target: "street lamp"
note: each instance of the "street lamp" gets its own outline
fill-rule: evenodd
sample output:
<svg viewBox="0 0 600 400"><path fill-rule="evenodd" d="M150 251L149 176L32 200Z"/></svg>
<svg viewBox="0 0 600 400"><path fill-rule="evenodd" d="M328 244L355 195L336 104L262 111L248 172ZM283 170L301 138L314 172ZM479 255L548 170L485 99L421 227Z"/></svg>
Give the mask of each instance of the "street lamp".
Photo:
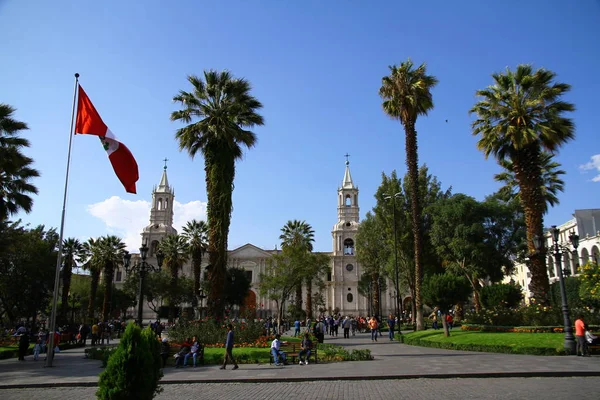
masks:
<svg viewBox="0 0 600 400"><path fill-rule="evenodd" d="M146 262L147 255L149 249L145 243L145 241L139 249L140 251L141 262L130 267L131 255L126 251L123 258L123 262L126 273L134 272L138 272L140 277L139 288L139 294L138 313L137 320L140 327L142 327L142 320L143 308L144 292L143 294L145 277L148 272L159 271L164 259L164 255L161 250L156 251L156 256L158 267L156 267Z"/></svg>
<svg viewBox="0 0 600 400"><path fill-rule="evenodd" d="M388 200L391 199L393 200L393 218L394 240L394 249L395 271L395 285L396 297L395 312L396 316L399 316L400 307L399 294L399 275L398 266L397 243L397 238L396 215L396 205L395 200L402 194L399 192L393 195L384 195L384 199Z"/></svg>
<svg viewBox="0 0 600 400"><path fill-rule="evenodd" d="M561 296L562 310L564 322L564 330L565 334L564 343L564 347L570 355L576 354L576 344L572 328L567 299L566 289L564 279L564 275L570 275L570 272L566 268L564 272L561 266L561 259L564 252L569 250L566 246L560 245L558 241L560 231L554 224L550 230L553 242L553 251L555 262L555 266L558 274ZM579 244L579 236L572 231L569 236L569 239L576 252ZM544 246L542 239L537 236L534 239L534 245L537 251L543 250Z"/></svg>

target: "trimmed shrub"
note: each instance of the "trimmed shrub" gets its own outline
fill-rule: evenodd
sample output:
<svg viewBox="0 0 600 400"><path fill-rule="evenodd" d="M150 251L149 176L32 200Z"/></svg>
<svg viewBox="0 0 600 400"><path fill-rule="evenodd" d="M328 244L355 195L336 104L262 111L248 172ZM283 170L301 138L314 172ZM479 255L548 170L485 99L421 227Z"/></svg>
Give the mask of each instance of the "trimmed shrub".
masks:
<svg viewBox="0 0 600 400"><path fill-rule="evenodd" d="M96 393L97 399L108 400L122 400L131 399L150 400L163 389L157 385L162 376L160 353L160 345L151 329L147 327L143 332L137 324L129 323L118 347L109 358L107 367L100 375L99 388Z"/></svg>
<svg viewBox="0 0 600 400"><path fill-rule="evenodd" d="M506 307L509 308L517 307L523 299L523 294L521 288L512 284L493 284L495 285L485 286L481 289L480 296L482 304L486 308Z"/></svg>

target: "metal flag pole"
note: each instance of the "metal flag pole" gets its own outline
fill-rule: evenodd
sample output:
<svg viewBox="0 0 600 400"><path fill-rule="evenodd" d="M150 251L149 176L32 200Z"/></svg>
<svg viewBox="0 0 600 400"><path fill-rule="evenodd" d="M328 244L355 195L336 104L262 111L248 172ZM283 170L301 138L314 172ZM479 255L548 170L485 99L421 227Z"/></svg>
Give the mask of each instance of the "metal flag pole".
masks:
<svg viewBox="0 0 600 400"><path fill-rule="evenodd" d="M74 118L75 114L79 74L75 72L75 85L73 99L71 123L69 134L69 139L65 181L63 202L61 220L58 251L54 285L52 308L49 329L49 341L47 349L47 354L45 367L52 367L54 352L54 336L56 329L56 316L58 297L60 270L62 262L63 238L68 185L72 143Z"/></svg>

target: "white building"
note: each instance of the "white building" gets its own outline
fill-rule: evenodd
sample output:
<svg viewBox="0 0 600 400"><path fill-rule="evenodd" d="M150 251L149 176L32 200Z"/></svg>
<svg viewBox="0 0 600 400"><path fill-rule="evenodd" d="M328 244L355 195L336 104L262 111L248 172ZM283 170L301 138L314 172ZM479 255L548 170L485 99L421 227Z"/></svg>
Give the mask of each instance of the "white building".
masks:
<svg viewBox="0 0 600 400"><path fill-rule="evenodd" d="M355 241L359 223L359 190L352 180L348 160L346 166L341 186L337 189L337 222L333 225L332 235L333 243L332 252L327 252L331 259L331 269L326 278L326 286L323 296L325 300L325 309L332 311L337 309L344 315L366 315L369 311L369 300L358 293L358 284L362 271L355 254ZM155 256L158 244L166 235L178 233L173 226L173 206L175 191L169 183L165 165L160 182L153 190L149 225L144 228L141 234L143 243L147 243L149 249L147 262L157 265ZM258 286L260 273L265 271L269 258L279 250L266 250L249 243L238 248L228 251L228 266L246 270L252 284L251 289L246 299L246 304L256 306L259 316L262 317L276 314L276 303L259 295ZM381 295L381 307L384 315L394 308L394 301L387 292ZM119 285L126 279L124 271L117 271L114 282ZM182 275L192 277L191 262L183 266ZM154 314L146 305L144 309L144 319L156 318ZM139 254L132 254L131 265L139 260ZM203 269L208 263L207 257L203 262Z"/></svg>
<svg viewBox="0 0 600 400"><path fill-rule="evenodd" d="M557 227L559 230L559 243L561 246L561 266L563 270L569 271L570 275L575 276L579 275L579 266L585 264L589 261L600 262L600 209L589 209L585 210L575 210L574 218ZM526 264L516 264L512 275L505 278L504 282L508 282L512 280L519 284L524 290L525 300L529 300L531 293L528 288L529 286L531 275ZM545 232L545 246L547 250L547 261L546 261L550 283L558 281L558 273L556 268L552 236L550 231ZM576 251L568 238L573 233L579 235L579 245Z"/></svg>

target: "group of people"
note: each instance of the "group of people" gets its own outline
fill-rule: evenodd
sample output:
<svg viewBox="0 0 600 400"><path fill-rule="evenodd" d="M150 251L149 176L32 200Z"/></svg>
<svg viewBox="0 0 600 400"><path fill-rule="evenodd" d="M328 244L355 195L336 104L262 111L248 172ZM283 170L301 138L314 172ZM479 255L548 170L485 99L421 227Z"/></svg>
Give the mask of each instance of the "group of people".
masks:
<svg viewBox="0 0 600 400"><path fill-rule="evenodd" d="M280 334L276 334L274 339L271 344L271 352L276 366L281 366L286 364L287 359L287 355L281 348ZM305 333L303 339L301 343L301 348L298 354L299 361L299 365L309 365L309 360L313 346L309 333Z"/></svg>

